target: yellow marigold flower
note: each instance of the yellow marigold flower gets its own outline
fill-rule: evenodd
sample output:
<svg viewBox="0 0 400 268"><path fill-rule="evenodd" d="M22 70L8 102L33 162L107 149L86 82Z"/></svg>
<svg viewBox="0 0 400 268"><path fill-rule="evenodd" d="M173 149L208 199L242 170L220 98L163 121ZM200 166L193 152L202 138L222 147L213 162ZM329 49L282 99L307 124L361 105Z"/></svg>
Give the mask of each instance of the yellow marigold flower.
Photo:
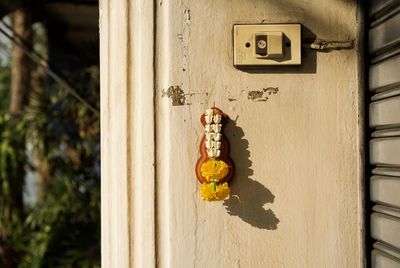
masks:
<svg viewBox="0 0 400 268"><path fill-rule="evenodd" d="M200 195L203 200L210 201L218 201L223 200L227 197L228 197L230 193L230 189L227 183L226 182L222 184L217 185L216 181L211 183L203 183L200 189Z"/></svg>
<svg viewBox="0 0 400 268"><path fill-rule="evenodd" d="M213 180L214 180L218 181L222 179L227 175L229 171L229 167L224 161L211 159L205 162L201 165L201 175L205 177L209 182Z"/></svg>

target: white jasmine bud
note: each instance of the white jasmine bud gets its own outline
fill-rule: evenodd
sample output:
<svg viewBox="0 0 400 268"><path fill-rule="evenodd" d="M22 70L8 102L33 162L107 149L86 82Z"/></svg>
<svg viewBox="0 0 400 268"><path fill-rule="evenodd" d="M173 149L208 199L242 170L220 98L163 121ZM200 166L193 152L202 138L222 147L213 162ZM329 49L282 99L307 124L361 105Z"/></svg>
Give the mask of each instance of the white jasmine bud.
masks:
<svg viewBox="0 0 400 268"><path fill-rule="evenodd" d="M209 140L205 142L206 147L207 149L211 149L213 146L213 142Z"/></svg>
<svg viewBox="0 0 400 268"><path fill-rule="evenodd" d="M207 132L211 132L213 128L212 125L208 124L206 124L205 127L205 131Z"/></svg>
<svg viewBox="0 0 400 268"><path fill-rule="evenodd" d="M210 109L207 109L205 113L207 114L205 115L213 115L213 109L209 108Z"/></svg>
<svg viewBox="0 0 400 268"><path fill-rule="evenodd" d="M221 142L213 142L213 148L218 149L222 148L221 147Z"/></svg>
<svg viewBox="0 0 400 268"><path fill-rule="evenodd" d="M221 131L222 127L222 125L220 124L213 124L212 126L213 130L215 133L219 133Z"/></svg>
<svg viewBox="0 0 400 268"><path fill-rule="evenodd" d="M214 136L214 133L212 132L207 132L209 133L205 133L206 139L207 140L213 140Z"/></svg>
<svg viewBox="0 0 400 268"><path fill-rule="evenodd" d="M212 123L213 117L213 115L205 115L205 122L208 124Z"/></svg>
<svg viewBox="0 0 400 268"><path fill-rule="evenodd" d="M222 118L222 116L218 114L217 114L213 116L213 122L216 123L220 123Z"/></svg>
<svg viewBox="0 0 400 268"><path fill-rule="evenodd" d="M222 136L222 134L220 133L214 133L216 134L213 133L214 136L213 137L215 141L220 141Z"/></svg>

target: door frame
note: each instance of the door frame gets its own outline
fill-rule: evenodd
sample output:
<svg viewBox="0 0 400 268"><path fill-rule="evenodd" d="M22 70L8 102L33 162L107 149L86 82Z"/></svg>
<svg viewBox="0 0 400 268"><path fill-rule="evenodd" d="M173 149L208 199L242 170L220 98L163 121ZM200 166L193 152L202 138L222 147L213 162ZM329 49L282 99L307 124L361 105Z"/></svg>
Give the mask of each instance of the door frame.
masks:
<svg viewBox="0 0 400 268"><path fill-rule="evenodd" d="M100 0L100 9L101 115L101 233L102 267L155 267L156 260L155 249L155 174L154 80L154 1L142 0L127 1L113 0Z"/></svg>

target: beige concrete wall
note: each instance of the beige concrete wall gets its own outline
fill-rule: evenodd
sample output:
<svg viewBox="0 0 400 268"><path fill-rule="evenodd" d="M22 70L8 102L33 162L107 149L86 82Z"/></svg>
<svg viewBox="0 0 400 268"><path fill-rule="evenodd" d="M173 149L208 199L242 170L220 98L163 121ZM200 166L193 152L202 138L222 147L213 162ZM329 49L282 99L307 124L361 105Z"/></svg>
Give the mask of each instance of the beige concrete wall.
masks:
<svg viewBox="0 0 400 268"><path fill-rule="evenodd" d="M157 262L162 267L362 267L362 257L361 157L359 111L359 101L362 90L359 86L357 7L355 1L337 0L324 1L314 0L251 0L243 1L221 0L158 0L156 4L156 99L155 103L156 117L156 242ZM237 70L232 65L232 26L236 23L262 23L297 22L305 25L305 34L328 40L356 40L356 49L319 53L304 51L302 68L278 67L257 74ZM232 187L233 197L225 202L208 203L201 200L198 193L199 187L194 171L202 129L199 119L201 114L214 103L234 120L228 125L226 134L232 146L232 157L236 166L236 174ZM263 91L268 88L261 98L254 98L254 91Z"/></svg>

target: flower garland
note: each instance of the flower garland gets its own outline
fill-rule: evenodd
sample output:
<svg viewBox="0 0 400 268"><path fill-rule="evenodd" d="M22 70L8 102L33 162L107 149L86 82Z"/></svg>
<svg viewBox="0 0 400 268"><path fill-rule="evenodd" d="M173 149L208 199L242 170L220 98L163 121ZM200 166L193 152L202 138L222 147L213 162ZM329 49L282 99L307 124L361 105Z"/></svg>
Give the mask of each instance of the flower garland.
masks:
<svg viewBox="0 0 400 268"><path fill-rule="evenodd" d="M199 180L202 184L200 188L200 196L203 200L210 201L217 201L226 199L230 194L229 182L232 178L234 169L233 168L233 164L229 156L229 143L222 133L223 127L229 118L229 117L216 107L213 107L206 110L201 119L205 132L200 147L201 158L198 161L196 165L196 174Z"/></svg>

